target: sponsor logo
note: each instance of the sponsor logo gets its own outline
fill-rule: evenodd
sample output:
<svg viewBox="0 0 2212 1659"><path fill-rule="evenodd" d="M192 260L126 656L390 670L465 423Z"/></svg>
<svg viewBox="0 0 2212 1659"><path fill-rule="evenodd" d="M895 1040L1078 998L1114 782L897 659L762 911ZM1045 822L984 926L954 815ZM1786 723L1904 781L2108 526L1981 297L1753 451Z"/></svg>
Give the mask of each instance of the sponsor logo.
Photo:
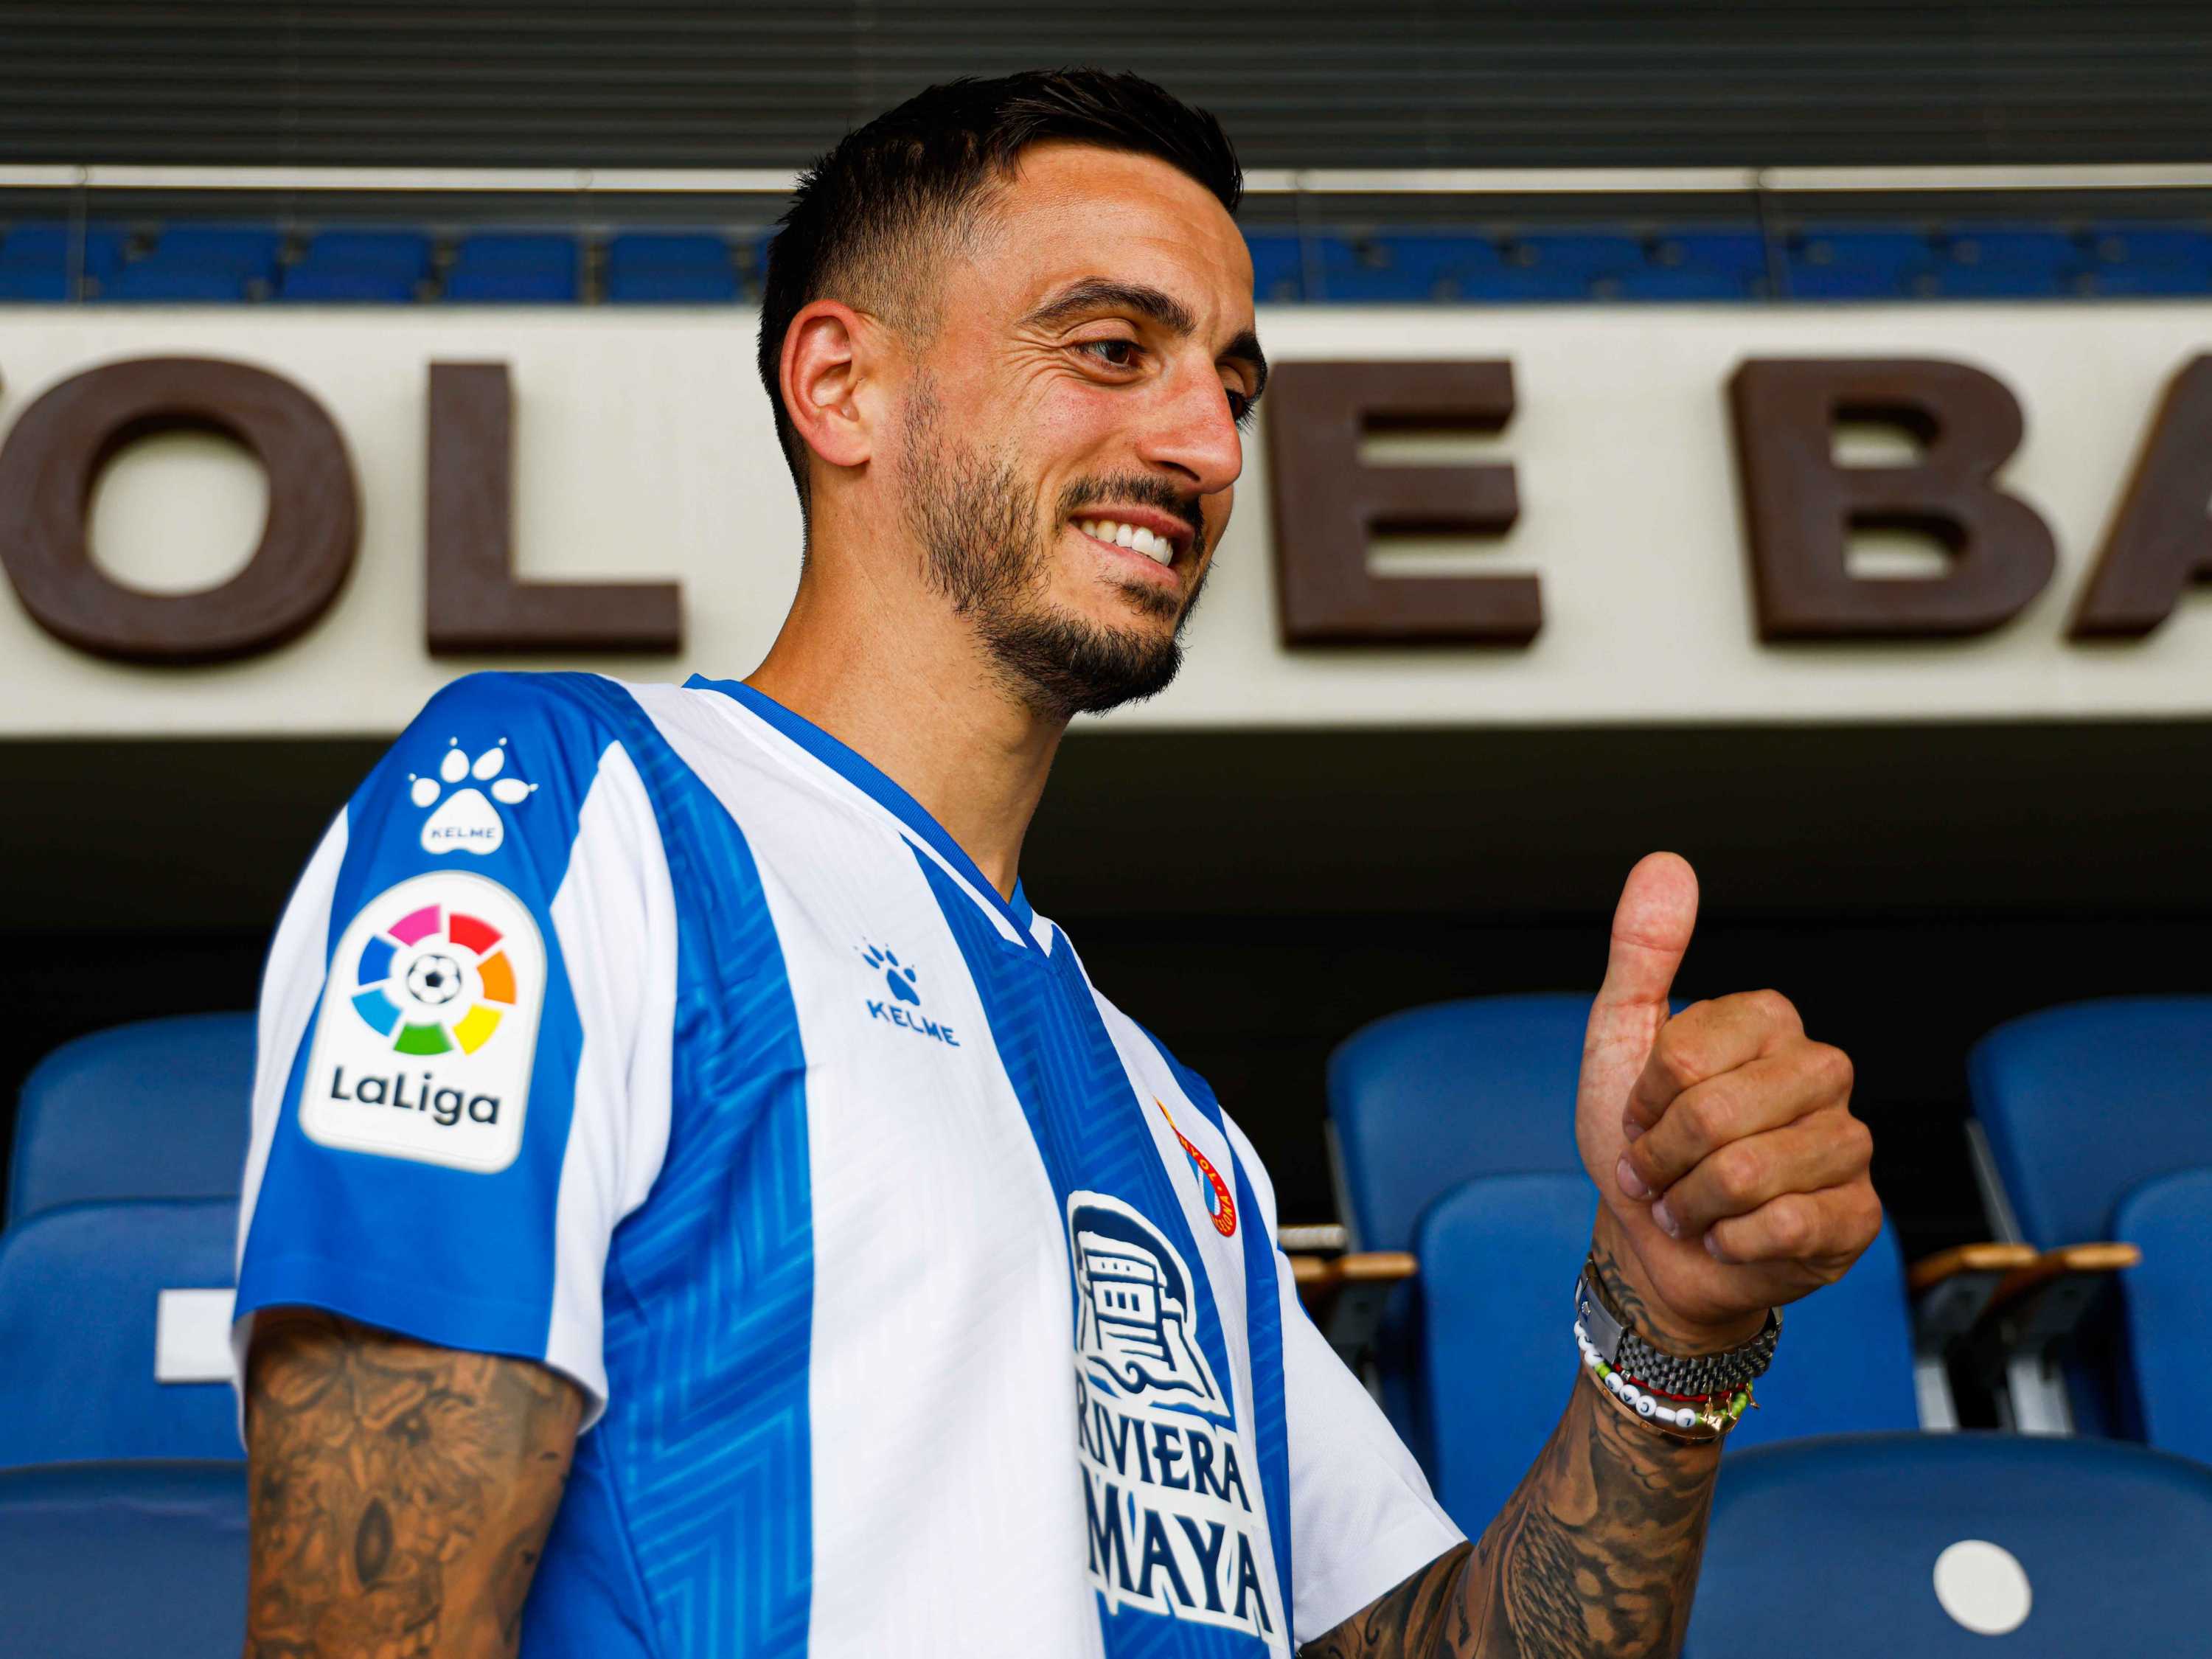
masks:
<svg viewBox="0 0 2212 1659"><path fill-rule="evenodd" d="M1181 1146L1192 1170L1198 1179L1207 1212L1217 1231L1224 1237L1234 1237L1237 1226L1237 1208L1229 1187L1203 1152L1176 1128L1164 1103L1156 1099L1155 1103Z"/></svg>
<svg viewBox="0 0 2212 1659"><path fill-rule="evenodd" d="M915 966L902 963L890 949L866 943L857 951L872 975L879 975L886 994L883 998L870 996L863 1000L869 1018L951 1047L960 1047L952 1027L927 1015L921 1008L921 994L917 987L918 971Z"/></svg>
<svg viewBox="0 0 2212 1659"><path fill-rule="evenodd" d="M1079 1190L1067 1201L1068 1238L1075 1282L1078 1448L1084 1483L1089 1575L1110 1613L1129 1607L1267 1638L1278 1626L1261 1570L1267 1547L1229 1399L1212 1370L1199 1340L1196 1280L1166 1237L1135 1208L1105 1194Z"/></svg>
<svg viewBox="0 0 2212 1659"><path fill-rule="evenodd" d="M545 951L536 922L523 902L495 882L459 872L441 871L403 882L378 896L356 915L340 939L319 1015L299 1108L302 1130L319 1144L487 1172L506 1168L519 1151L544 984Z"/></svg>
<svg viewBox="0 0 2212 1659"><path fill-rule="evenodd" d="M538 787L505 772L507 757L506 738L471 759L455 737L433 776L410 774L410 799L416 806L430 811L420 831L420 846L433 855L462 850L482 856L497 851L506 838L506 825L495 805L514 806L527 799ZM490 797L475 786L484 783Z"/></svg>

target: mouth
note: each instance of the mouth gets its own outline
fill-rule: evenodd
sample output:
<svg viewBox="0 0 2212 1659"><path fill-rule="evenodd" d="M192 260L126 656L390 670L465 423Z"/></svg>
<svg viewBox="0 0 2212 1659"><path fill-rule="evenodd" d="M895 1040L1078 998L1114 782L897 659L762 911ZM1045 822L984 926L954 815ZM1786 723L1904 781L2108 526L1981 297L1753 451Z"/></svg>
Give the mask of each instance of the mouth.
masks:
<svg viewBox="0 0 2212 1659"><path fill-rule="evenodd" d="M1070 520L1073 529L1100 546L1151 564L1161 574L1173 578L1175 563L1188 550L1195 538L1188 525L1158 510L1122 508L1106 513L1077 516Z"/></svg>

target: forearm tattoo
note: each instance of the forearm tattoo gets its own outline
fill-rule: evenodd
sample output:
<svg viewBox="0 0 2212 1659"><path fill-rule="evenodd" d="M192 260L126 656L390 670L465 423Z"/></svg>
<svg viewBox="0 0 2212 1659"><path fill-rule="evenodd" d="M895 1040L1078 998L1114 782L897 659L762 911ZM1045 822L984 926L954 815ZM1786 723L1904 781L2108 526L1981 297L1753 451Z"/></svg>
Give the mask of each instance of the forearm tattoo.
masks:
<svg viewBox="0 0 2212 1659"><path fill-rule="evenodd" d="M1480 1540L1448 1553L1347 1622L1303 1648L1304 1659L1553 1659L1675 1655L1686 1634L1720 1454L1719 1446L1675 1443L1626 1418L1577 1376L1563 1419L1529 1472ZM1672 1334L1625 1282L1610 1252L1601 1244L1594 1255L1602 1285L1630 1322L1664 1346Z"/></svg>
<svg viewBox="0 0 2212 1659"><path fill-rule="evenodd" d="M522 1606L567 1478L582 1400L574 1386L531 1362L432 1347L322 1314L293 1310L264 1317L255 1341L247 1395L251 1553L246 1659L411 1659L411 1656L513 1656L519 1647Z"/></svg>

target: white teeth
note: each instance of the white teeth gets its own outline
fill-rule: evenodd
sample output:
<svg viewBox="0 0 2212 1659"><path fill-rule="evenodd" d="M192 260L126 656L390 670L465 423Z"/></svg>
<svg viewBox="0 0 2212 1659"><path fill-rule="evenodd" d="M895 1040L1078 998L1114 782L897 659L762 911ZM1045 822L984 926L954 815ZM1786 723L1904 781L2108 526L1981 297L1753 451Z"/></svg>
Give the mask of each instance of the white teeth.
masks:
<svg viewBox="0 0 2212 1659"><path fill-rule="evenodd" d="M1085 535L1106 544L1135 550L1164 565L1173 562L1174 544L1170 538L1144 528L1111 520L1078 520L1075 526Z"/></svg>

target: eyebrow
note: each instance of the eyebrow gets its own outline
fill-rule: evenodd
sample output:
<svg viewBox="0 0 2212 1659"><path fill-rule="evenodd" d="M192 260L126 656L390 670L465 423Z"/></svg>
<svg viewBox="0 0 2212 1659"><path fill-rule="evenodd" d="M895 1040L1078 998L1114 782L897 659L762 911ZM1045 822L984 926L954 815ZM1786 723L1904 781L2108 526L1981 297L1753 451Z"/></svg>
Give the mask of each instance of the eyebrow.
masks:
<svg viewBox="0 0 2212 1659"><path fill-rule="evenodd" d="M1071 284L1030 311L1022 320L1027 325L1050 327L1091 312L1120 309L1144 316L1177 337L1189 337L1197 332L1196 319L1188 307L1173 295L1149 285L1088 277ZM1247 329L1231 341L1221 354L1222 359L1249 364L1254 374L1253 401L1257 399L1267 380L1268 365L1255 333Z"/></svg>

